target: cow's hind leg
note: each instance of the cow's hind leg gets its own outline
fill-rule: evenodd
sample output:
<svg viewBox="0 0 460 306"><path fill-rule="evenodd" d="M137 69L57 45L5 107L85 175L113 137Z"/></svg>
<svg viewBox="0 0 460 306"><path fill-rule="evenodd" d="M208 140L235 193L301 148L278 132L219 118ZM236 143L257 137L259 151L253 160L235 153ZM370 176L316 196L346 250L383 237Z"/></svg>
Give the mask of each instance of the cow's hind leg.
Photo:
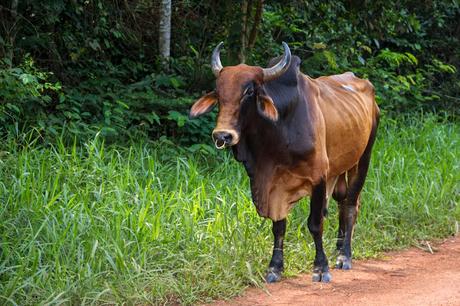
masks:
<svg viewBox="0 0 460 306"><path fill-rule="evenodd" d="M323 235L323 215L326 204L326 184L324 180L313 188L310 206L310 214L308 218L308 227L313 237L315 245L316 253L314 262L314 266L312 278L313 282L329 282L331 279L331 275L329 271L328 261L323 248L322 233Z"/></svg>
<svg viewBox="0 0 460 306"><path fill-rule="evenodd" d="M337 201L339 209L339 225L338 230L336 247L339 252L342 250L344 241L345 233L345 203L344 201L346 197L347 190L347 186L346 177L347 173L343 173L338 179L333 192L332 197ZM337 260L337 266L339 263Z"/></svg>
<svg viewBox="0 0 460 306"><path fill-rule="evenodd" d="M267 283L271 283L276 282L280 280L284 268L283 251L283 245L284 237L286 229L286 219L283 219L279 221L274 221L273 224L272 230L274 237L274 243L272 259L271 259L267 273L265 278Z"/></svg>
<svg viewBox="0 0 460 306"><path fill-rule="evenodd" d="M359 199L360 193L363 187L368 170L370 161L372 147L376 136L377 121L372 130L368 143L364 152L359 161L357 166L349 170L347 174L348 182L343 181L339 181L333 194L334 199L338 200L339 212L339 225L337 247L339 254L336 263L336 268L347 270L352 268L352 263L351 265L352 258L351 243L354 227L358 213L360 204ZM344 182L346 187L346 194L343 198L343 190Z"/></svg>

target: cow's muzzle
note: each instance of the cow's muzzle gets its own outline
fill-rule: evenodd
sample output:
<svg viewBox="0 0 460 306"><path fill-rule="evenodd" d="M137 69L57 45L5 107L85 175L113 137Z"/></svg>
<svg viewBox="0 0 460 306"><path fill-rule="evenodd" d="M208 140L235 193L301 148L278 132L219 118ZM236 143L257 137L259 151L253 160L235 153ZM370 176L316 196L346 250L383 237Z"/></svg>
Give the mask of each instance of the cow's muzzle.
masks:
<svg viewBox="0 0 460 306"><path fill-rule="evenodd" d="M237 133L235 132L237 131L229 130L214 130L212 134L212 137L216 148L219 149L223 149L230 146L234 145L238 142L239 138Z"/></svg>

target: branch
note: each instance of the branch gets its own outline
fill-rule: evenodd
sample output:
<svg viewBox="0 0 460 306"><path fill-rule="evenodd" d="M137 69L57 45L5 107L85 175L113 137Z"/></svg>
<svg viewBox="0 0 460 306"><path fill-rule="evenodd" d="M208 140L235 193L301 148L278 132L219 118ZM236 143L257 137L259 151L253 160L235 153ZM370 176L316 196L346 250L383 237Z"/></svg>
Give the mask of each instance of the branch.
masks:
<svg viewBox="0 0 460 306"><path fill-rule="evenodd" d="M18 1L19 0L12 0L11 9L11 14L14 19L16 19L17 15Z"/></svg>

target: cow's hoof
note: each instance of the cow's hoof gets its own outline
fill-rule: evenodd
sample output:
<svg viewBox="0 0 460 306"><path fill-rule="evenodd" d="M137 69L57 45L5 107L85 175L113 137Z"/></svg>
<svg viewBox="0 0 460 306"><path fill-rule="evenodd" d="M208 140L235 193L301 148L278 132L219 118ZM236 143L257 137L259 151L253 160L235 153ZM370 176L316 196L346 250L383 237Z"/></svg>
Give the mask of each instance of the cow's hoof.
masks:
<svg viewBox="0 0 460 306"><path fill-rule="evenodd" d="M352 268L351 258L349 258L344 255L339 255L336 262L336 269L349 270Z"/></svg>
<svg viewBox="0 0 460 306"><path fill-rule="evenodd" d="M273 283L278 282L281 278L281 274L282 274L280 270L273 268L275 267L270 267L267 272L266 276L265 277L265 281L268 283Z"/></svg>
<svg viewBox="0 0 460 306"><path fill-rule="evenodd" d="M320 282L327 283L331 281L332 280L332 276L328 270L327 268L326 271L323 272L321 271L325 269L317 268L315 268L312 275L312 281L315 282Z"/></svg>

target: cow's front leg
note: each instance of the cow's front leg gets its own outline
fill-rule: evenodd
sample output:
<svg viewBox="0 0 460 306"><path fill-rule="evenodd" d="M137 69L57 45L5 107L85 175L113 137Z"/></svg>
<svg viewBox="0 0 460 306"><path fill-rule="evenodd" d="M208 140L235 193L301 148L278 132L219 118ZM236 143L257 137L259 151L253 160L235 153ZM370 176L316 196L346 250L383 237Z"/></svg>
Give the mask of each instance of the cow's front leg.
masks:
<svg viewBox="0 0 460 306"><path fill-rule="evenodd" d="M267 283L271 283L276 282L280 280L284 268L283 255L283 244L284 236L286 229L286 219L278 221L274 221L273 224L272 230L274 237L274 242L273 253L272 258L270 262L266 277L265 278Z"/></svg>
<svg viewBox="0 0 460 306"><path fill-rule="evenodd" d="M331 279L331 275L329 271L328 261L323 248L322 233L323 235L323 212L326 205L326 184L324 180L314 187L311 198L310 209L310 214L308 220L308 227L313 237L316 251L312 279L315 282L329 282Z"/></svg>

